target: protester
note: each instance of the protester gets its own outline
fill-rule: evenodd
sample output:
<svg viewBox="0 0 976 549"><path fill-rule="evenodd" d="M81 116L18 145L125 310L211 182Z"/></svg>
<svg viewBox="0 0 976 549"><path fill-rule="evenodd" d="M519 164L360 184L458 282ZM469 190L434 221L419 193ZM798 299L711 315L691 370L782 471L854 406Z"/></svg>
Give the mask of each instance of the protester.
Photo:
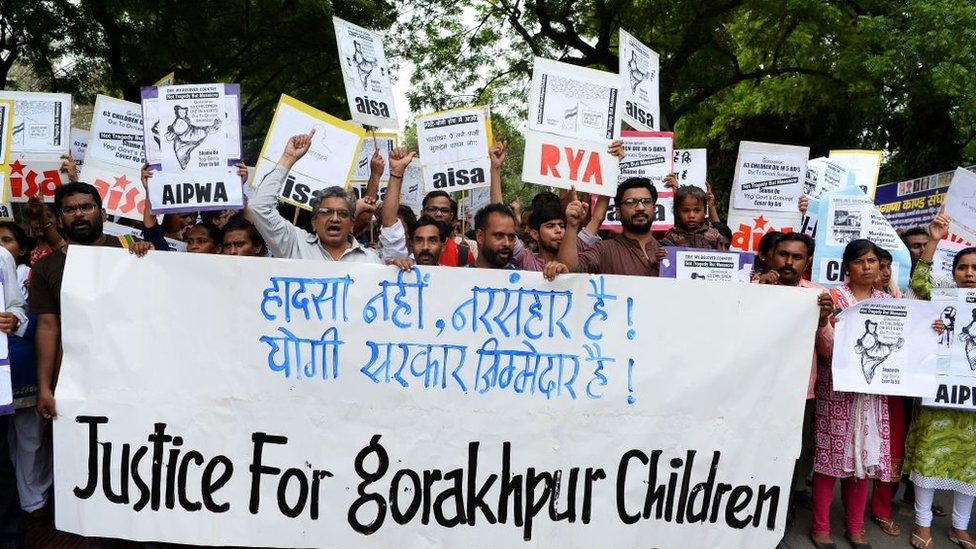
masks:
<svg viewBox="0 0 976 549"><path fill-rule="evenodd" d="M880 290L886 292L896 298L902 298L901 292L897 285L897 282L892 278L893 270L892 272L893 255L888 251L879 247L878 251L879 255L879 272L875 287Z"/></svg>
<svg viewBox="0 0 976 549"><path fill-rule="evenodd" d="M413 258L417 264L428 266L439 265L441 253L449 238L450 232L446 224L431 217L424 215L415 222L410 231L410 247Z"/></svg>
<svg viewBox="0 0 976 549"><path fill-rule="evenodd" d="M769 269L768 264L769 257L773 250L775 244L784 233L777 231L769 231L761 237L757 247L755 258L755 262L751 276L752 282L767 283L775 283L777 274L775 274Z"/></svg>
<svg viewBox="0 0 976 549"><path fill-rule="evenodd" d="M225 223L222 230L220 253L224 255L232 255L258 257L267 256L267 248L266 243L252 223L246 220L240 215L233 215Z"/></svg>
<svg viewBox="0 0 976 549"><path fill-rule="evenodd" d="M705 219L706 211L715 212L714 196L695 186L686 185L678 187L673 200L674 226L665 233L661 240L661 245L668 246L725 251L729 249L730 240L714 226L712 222ZM709 196L712 196L710 204Z"/></svg>
<svg viewBox="0 0 976 549"><path fill-rule="evenodd" d="M205 223L198 223L187 232L185 240L187 244L187 252L192 253L215 254L221 253L221 231L212 225Z"/></svg>
<svg viewBox="0 0 976 549"><path fill-rule="evenodd" d="M868 494L868 479L878 479L888 483L897 480L900 471L893 469L891 443L885 434L891 430L886 396L834 391L829 359L819 365L816 387L815 457L812 489L813 519L811 538L817 547L831 547L829 514L835 482L840 478L843 505L846 515L847 539L856 548L868 547L863 526ZM847 282L830 291L836 311L842 310L866 299L892 297L874 287L878 274L878 247L869 240L857 239L847 245L842 256L842 269Z"/></svg>
<svg viewBox="0 0 976 549"><path fill-rule="evenodd" d="M458 204L449 194L443 191L435 190L425 195L422 204L422 213L446 224L452 228L452 234L449 238L441 254L440 264L446 266L467 266L474 263L477 252L477 243L459 236L460 231L455 228L458 212Z"/></svg>
<svg viewBox="0 0 976 549"><path fill-rule="evenodd" d="M356 215L356 203L342 187L330 187L314 193L311 205L313 212L312 225L313 235L295 226L283 218L277 209L277 197L292 166L308 152L315 129L308 134L300 134L290 138L274 170L265 176L258 186L246 209L250 220L256 227L275 257L296 258L383 264L376 251L363 246L352 237L353 220Z"/></svg>
<svg viewBox="0 0 976 549"><path fill-rule="evenodd" d="M914 271L916 265L922 255L929 240L929 235L925 228L921 227L914 227L907 230L901 234L901 239L908 249L910 254L912 271Z"/></svg>
<svg viewBox="0 0 976 549"><path fill-rule="evenodd" d="M949 531L949 540L967 549L976 547L968 531L976 488L976 414L968 411L946 408L921 407L914 419L908 433L905 451L905 467L914 486L915 498L915 525L911 541L912 547L928 549L934 546L931 529L933 516L932 505L936 489L953 491L952 527ZM950 218L941 212L930 224L924 251L920 256L911 278L910 286L919 298L927 300L931 298L933 288L976 288L976 247L964 248L955 255L952 268L953 280L948 280L933 272L932 262L938 242L947 236ZM942 320L936 320L932 326L940 333L946 328Z"/></svg>
<svg viewBox="0 0 976 549"><path fill-rule="evenodd" d="M560 244L558 258L570 271L609 274L659 276L659 263L664 251L650 232L658 193L649 179L636 177L627 179L618 186L615 197L623 232L611 240L601 240L580 254L577 242L579 229L584 215L584 206L575 196L566 209L566 233Z"/></svg>
<svg viewBox="0 0 976 549"><path fill-rule="evenodd" d="M68 246L60 248L38 262L32 270L30 288L30 310L38 317L35 337L38 385L37 410L45 420L56 417L55 400L55 378L61 342L60 321L60 289L66 261L66 254L71 245L90 246L122 247L118 238L103 235L103 223L106 215L97 189L88 183L70 183L60 186L55 193L54 209L59 225L67 238Z"/></svg>

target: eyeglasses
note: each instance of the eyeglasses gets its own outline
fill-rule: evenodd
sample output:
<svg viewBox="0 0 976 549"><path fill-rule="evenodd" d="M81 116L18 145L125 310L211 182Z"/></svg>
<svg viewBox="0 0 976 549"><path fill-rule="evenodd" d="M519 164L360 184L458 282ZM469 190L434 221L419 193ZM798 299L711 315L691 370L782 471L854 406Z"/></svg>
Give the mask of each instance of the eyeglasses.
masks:
<svg viewBox="0 0 976 549"><path fill-rule="evenodd" d="M350 211L346 209L341 209L323 208L319 209L315 212L315 216L324 216L328 218L332 218L333 216L337 216L341 219L347 219L351 217Z"/></svg>
<svg viewBox="0 0 976 549"><path fill-rule="evenodd" d="M95 211L97 207L95 203L84 203L84 204L73 206L62 207L62 214L68 215L72 215L78 213L89 214Z"/></svg>
<svg viewBox="0 0 976 549"><path fill-rule="evenodd" d="M654 206L655 199L648 197L644 198L629 198L622 201L622 205L629 207L635 207L638 203L646 207Z"/></svg>
<svg viewBox="0 0 976 549"><path fill-rule="evenodd" d="M449 207L439 207L429 206L423 209L424 213L431 214L431 215L436 214L442 214L446 215L451 213L452 209Z"/></svg>

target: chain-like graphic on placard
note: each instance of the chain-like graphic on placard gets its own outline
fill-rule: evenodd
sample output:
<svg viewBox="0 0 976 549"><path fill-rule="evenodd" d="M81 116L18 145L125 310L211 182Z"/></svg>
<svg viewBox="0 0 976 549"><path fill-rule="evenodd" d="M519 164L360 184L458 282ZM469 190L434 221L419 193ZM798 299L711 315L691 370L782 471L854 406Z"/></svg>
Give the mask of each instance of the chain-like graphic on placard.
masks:
<svg viewBox="0 0 976 549"><path fill-rule="evenodd" d="M645 80L649 77L650 73L640 70L639 62L636 58L636 52L631 51L631 58L628 62L628 66L630 73L630 82L632 89L632 93L636 93L636 88Z"/></svg>
<svg viewBox="0 0 976 549"><path fill-rule="evenodd" d="M188 116L188 109L179 105L174 105L175 120L167 127L166 139L173 142L174 150L181 168L185 169L189 162L191 154L208 136L219 130L221 123L220 118L215 118L212 124L205 126L193 125Z"/></svg>

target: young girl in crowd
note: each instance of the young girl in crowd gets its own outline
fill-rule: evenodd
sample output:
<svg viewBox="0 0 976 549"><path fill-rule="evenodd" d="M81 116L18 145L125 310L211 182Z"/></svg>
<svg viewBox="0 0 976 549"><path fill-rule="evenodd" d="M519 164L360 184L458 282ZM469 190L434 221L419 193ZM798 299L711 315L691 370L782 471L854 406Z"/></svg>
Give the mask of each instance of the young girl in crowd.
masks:
<svg viewBox="0 0 976 549"><path fill-rule="evenodd" d="M191 228L187 233L185 239L187 246L187 252L194 253L215 254L219 254L222 240L221 235L221 231L212 225L204 223L198 223Z"/></svg>
<svg viewBox="0 0 976 549"><path fill-rule="evenodd" d="M815 392L815 461L812 488L813 522L811 538L817 548L835 547L831 541L829 515L835 482L840 478L842 498L846 515L847 539L855 549L864 549L868 547L863 526L863 521L868 495L869 478L891 483L896 480L899 472L893 469L890 439L886 435L891 429L886 396L833 391L831 360L818 361L818 374ZM857 239L848 244L842 256L842 269L846 276L846 283L830 291L836 310L842 310L866 299L892 297L886 293L873 288L878 276L879 256L878 247L867 239Z"/></svg>
<svg viewBox="0 0 976 549"><path fill-rule="evenodd" d="M906 444L905 468L914 486L915 496L915 525L911 541L913 547L927 549L934 547L931 530L933 497L936 489L951 490L953 495L952 527L949 531L949 540L966 549L975 549L976 545L967 531L976 492L976 413L956 409L921 407L910 428ZM932 272L932 263L937 243L947 235L950 218L941 213L931 223L929 229L930 239L912 274L910 287L920 299L930 300L933 288L976 288L976 247L965 248L955 255L952 268L953 280L948 280ZM940 319L933 325L940 333L945 330L945 325Z"/></svg>
<svg viewBox="0 0 976 549"><path fill-rule="evenodd" d="M880 290L888 293L894 297L899 298L903 297L901 292L897 285L897 281L894 281L892 277L893 273L892 269L893 257L890 252L882 248L879 248L879 277L875 287Z"/></svg>
<svg viewBox="0 0 976 549"><path fill-rule="evenodd" d="M674 215L674 226L665 233L661 240L661 245L725 251L729 249L730 240L706 219L706 211L710 208L714 212L714 204L710 204L708 194L698 187L686 185L678 188L674 195L673 207Z"/></svg>
<svg viewBox="0 0 976 549"><path fill-rule="evenodd" d="M12 381L14 414L7 434L21 507L25 512L35 515L42 513L47 501L47 493L53 482L51 452L47 430L50 426L34 409L38 393L34 341L36 316L28 313L28 326L22 338L10 333L7 338ZM27 286L31 269L28 264L35 243L17 223L3 221L0 225L0 243L14 258L17 264L17 281L26 302L28 298Z"/></svg>

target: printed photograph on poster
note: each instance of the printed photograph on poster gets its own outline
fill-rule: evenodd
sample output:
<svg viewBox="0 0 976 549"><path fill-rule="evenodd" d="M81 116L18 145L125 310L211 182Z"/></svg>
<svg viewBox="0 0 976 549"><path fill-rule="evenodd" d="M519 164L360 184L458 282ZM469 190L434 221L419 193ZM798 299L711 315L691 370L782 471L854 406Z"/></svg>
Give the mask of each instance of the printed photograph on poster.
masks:
<svg viewBox="0 0 976 549"><path fill-rule="evenodd" d="M308 133L314 130L310 149L292 168L279 197L283 201L310 210L309 203L312 191L332 186L344 186L351 177L366 131L356 124L339 119L283 94L280 99L263 145L258 163L256 180L260 181L267 172L261 167L270 165L270 170L279 159L289 139L295 135Z"/></svg>
<svg viewBox="0 0 976 549"><path fill-rule="evenodd" d="M84 161L89 139L89 130L72 127L70 131L71 140L70 151L77 166L82 166ZM139 113L140 121L142 115L140 106ZM140 126L139 130L140 136L142 133L142 129ZM139 146L142 146L141 141Z"/></svg>
<svg viewBox="0 0 976 549"><path fill-rule="evenodd" d="M384 50L382 35L333 16L334 28L347 99L353 121L361 124L383 128L398 130L399 126L391 84L388 65Z"/></svg>
<svg viewBox="0 0 976 549"><path fill-rule="evenodd" d="M621 122L620 115L621 100L620 95L621 80L619 75L535 57L529 99L529 118L528 129L557 135L577 140L608 144L620 135Z"/></svg>
<svg viewBox="0 0 976 549"><path fill-rule="evenodd" d="M161 148L161 166L164 171L183 171L196 172L205 170L226 168L231 157L227 147L226 128L221 129L227 118L223 84L170 85L158 89L157 108L162 137Z"/></svg>
<svg viewBox="0 0 976 549"><path fill-rule="evenodd" d="M946 193L944 204L946 214L950 216L953 222L957 223L970 231L976 231L976 174L964 168L957 168L953 174L952 182Z"/></svg>
<svg viewBox="0 0 976 549"><path fill-rule="evenodd" d="M619 162L620 170L618 177L618 184L631 177L644 177L651 180L658 192L666 190L662 179L673 171L673 132L634 131L628 130L621 132L625 157Z"/></svg>
<svg viewBox="0 0 976 549"><path fill-rule="evenodd" d="M848 183L848 171L842 166L823 157L814 159L810 159L807 163L803 193L812 199L817 199L825 192L832 191Z"/></svg>
<svg viewBox="0 0 976 549"><path fill-rule="evenodd" d="M368 133L362 141L350 181L355 184L368 182L371 171L370 163L375 151L379 151L384 163L384 169L379 181L386 183L389 179L389 153L398 146L398 135L391 133Z"/></svg>
<svg viewBox="0 0 976 549"><path fill-rule="evenodd" d="M750 276L755 260L754 254L747 252L727 252L677 247L665 246L665 258L661 260L660 269L660 277L690 280L702 280L724 282L750 282Z"/></svg>
<svg viewBox="0 0 976 549"><path fill-rule="evenodd" d="M679 186L688 185L692 185L707 191L707 149L701 148L693 149L675 149L673 159L673 170L676 176Z"/></svg>
<svg viewBox="0 0 976 549"><path fill-rule="evenodd" d="M418 153L423 160L421 164L426 189L449 191L472 189L490 184L490 160L488 152L492 142L492 136L489 110L485 107L472 107L423 115L417 118L417 129Z"/></svg>
<svg viewBox="0 0 976 549"><path fill-rule="evenodd" d="M635 129L657 131L660 127L659 79L660 61L658 54L646 46L622 28L619 32L619 73L622 81L621 88L624 104L623 121Z"/></svg>
<svg viewBox="0 0 976 549"><path fill-rule="evenodd" d="M868 299L848 308L837 315L832 366L834 389L838 391L916 397L929 397L936 390L936 371L939 348L939 335L930 327L942 310L938 303L915 300L885 299Z"/></svg>
<svg viewBox="0 0 976 549"><path fill-rule="evenodd" d="M773 211L797 211L799 197L802 193L806 170L806 158L798 154L787 154L772 152L760 152L744 151L740 149L736 171L736 178L733 182L733 198L736 208L750 210Z"/></svg>
<svg viewBox="0 0 976 549"><path fill-rule="evenodd" d="M861 150L830 150L828 159L849 171L855 185L859 186L869 198L874 199L876 192L882 155L881 151Z"/></svg>
<svg viewBox="0 0 976 549"><path fill-rule="evenodd" d="M70 94L11 91L0 91L0 100L9 99L14 101L12 138L11 139L11 153L38 154L57 156L68 152L70 144L71 98Z"/></svg>

